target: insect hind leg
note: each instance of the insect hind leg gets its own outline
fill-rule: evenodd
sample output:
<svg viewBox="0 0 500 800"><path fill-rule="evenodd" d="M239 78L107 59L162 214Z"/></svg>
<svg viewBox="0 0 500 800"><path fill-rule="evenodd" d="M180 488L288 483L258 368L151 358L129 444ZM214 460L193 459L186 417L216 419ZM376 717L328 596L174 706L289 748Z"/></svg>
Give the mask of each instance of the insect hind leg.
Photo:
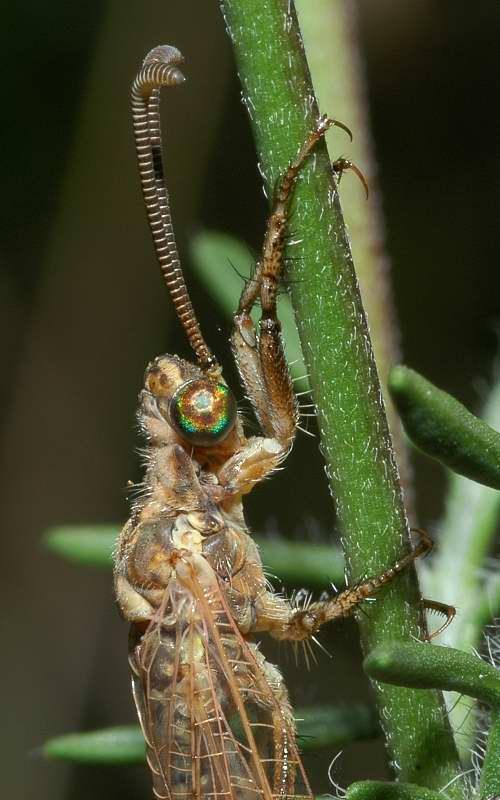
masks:
<svg viewBox="0 0 500 800"><path fill-rule="evenodd" d="M287 689L280 671L277 667L267 662L264 656L253 645L249 645L262 671L262 678L258 683L260 691L254 697L255 702L269 720L269 731L272 731L271 751L273 755L268 759L273 796L283 798L310 797L310 791L297 749L296 740L296 725ZM265 723L262 728L266 728Z"/></svg>

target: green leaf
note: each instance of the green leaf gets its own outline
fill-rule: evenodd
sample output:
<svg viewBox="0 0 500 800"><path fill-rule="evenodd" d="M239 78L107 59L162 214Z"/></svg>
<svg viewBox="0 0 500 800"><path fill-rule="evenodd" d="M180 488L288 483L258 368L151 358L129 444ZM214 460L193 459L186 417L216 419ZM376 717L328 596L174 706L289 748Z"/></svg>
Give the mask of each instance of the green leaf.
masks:
<svg viewBox="0 0 500 800"><path fill-rule="evenodd" d="M446 795L412 783L395 783L369 780L353 783L348 787L346 795L346 800L442 800Z"/></svg>
<svg viewBox="0 0 500 800"><path fill-rule="evenodd" d="M295 586L300 585L323 588L331 583L339 583L344 581L344 560L340 548L324 545L282 540L268 540L256 537L265 567L284 582ZM80 563L86 566L110 568L112 564L111 554L119 532L118 526L108 525L96 526L64 526L49 530L44 536L44 543L49 550L71 561Z"/></svg>
<svg viewBox="0 0 500 800"><path fill-rule="evenodd" d="M42 747L44 757L81 763L110 765L141 763L145 761L144 739L139 726L118 726L107 729L63 735L50 740ZM365 706L355 706L343 708L329 707L296 709L301 750L311 751L326 747L336 747L352 740L371 738L378 735L379 731L375 710Z"/></svg>
<svg viewBox="0 0 500 800"><path fill-rule="evenodd" d="M410 439L422 452L444 464L457 473L490 487L500 490L500 434L468 411L463 405L450 395L436 387L416 372L404 366L397 366L390 372L389 385L392 398L400 414L405 429Z"/></svg>
<svg viewBox="0 0 500 800"><path fill-rule="evenodd" d="M69 561L79 563L85 566L103 567L109 570L112 566L112 553L120 528L115 525L102 524L89 526L64 526L52 528L45 533L42 540L46 548Z"/></svg>
<svg viewBox="0 0 500 800"><path fill-rule="evenodd" d="M290 585L297 586L304 585L321 588L330 587L330 584L344 584L344 558L340 548L336 546L272 539L264 539L260 537L255 537L260 549L262 560L267 571L274 573L278 579Z"/></svg>
<svg viewBox="0 0 500 800"><path fill-rule="evenodd" d="M439 546L433 558L421 565L420 576L423 592L426 597L436 597L458 608L460 612L439 638L439 643L468 652L479 648L484 627L500 613L500 580L497 574L485 572L486 560L492 551L500 519L500 492L450 471L444 515L439 524ZM464 764L469 760L477 725L474 698L463 695L448 699L449 715L452 728L460 732L457 742ZM480 417L494 429L500 429L500 381L496 380L491 386L481 408ZM492 366L492 374L500 376L500 360L496 359Z"/></svg>
<svg viewBox="0 0 500 800"><path fill-rule="evenodd" d="M372 651L364 660L364 668L371 678L395 685L419 689L427 689L434 688L466 694L496 707L500 704L500 674L495 668L477 656L452 648L422 643L400 643L394 642L381 645Z"/></svg>
<svg viewBox="0 0 500 800"><path fill-rule="evenodd" d="M324 748L333 748L340 747L352 741L374 738L380 735L380 731L377 714L374 708L362 705L341 707L326 706L293 710L297 723L300 749L302 752Z"/></svg>
<svg viewBox="0 0 500 800"><path fill-rule="evenodd" d="M236 238L224 233L213 231L204 231L191 238L190 247L191 260L196 274L212 297L219 305L229 321L235 312L238 300L245 282L251 275L256 263L249 247Z"/></svg>
<svg viewBox="0 0 500 800"><path fill-rule="evenodd" d="M145 752L144 739L139 726L119 726L101 730L79 733L68 734L51 739L42 748L43 755L48 758L91 764L123 764L142 763L145 759Z"/></svg>
<svg viewBox="0 0 500 800"><path fill-rule="evenodd" d="M234 314L245 280L251 276L255 265L255 260L248 246L230 235L212 231L197 234L191 241L191 257L195 271L207 290L218 303L229 319ZM296 381L296 389L301 391L309 387L304 377L307 371L305 367L291 303L287 293L279 296L279 317L286 346L286 353L292 374ZM253 316L257 317L257 311Z"/></svg>

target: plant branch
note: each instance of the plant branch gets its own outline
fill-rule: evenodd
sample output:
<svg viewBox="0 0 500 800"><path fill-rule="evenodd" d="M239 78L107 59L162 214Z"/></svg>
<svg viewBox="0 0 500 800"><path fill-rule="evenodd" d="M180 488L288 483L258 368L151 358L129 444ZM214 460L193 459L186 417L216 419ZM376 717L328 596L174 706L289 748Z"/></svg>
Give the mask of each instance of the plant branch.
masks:
<svg viewBox="0 0 500 800"><path fill-rule="evenodd" d="M294 205L294 238L301 240L293 247L292 294L305 361L310 371L325 455L343 537L350 579L380 573L409 549L407 522L373 355L338 197L325 146L320 146L302 173L297 188ZM224 0L222 6L235 51L245 102L252 121L261 167L268 193L319 118L293 5L289 0ZM432 788L440 788L454 778L460 767L440 696L435 692L416 693L382 685L374 687L393 759L399 765L401 780L417 781ZM384 591L359 620L365 653L387 639L409 639L422 631L419 591L413 568ZM456 797L464 796L457 782L452 793Z"/></svg>
<svg viewBox="0 0 500 800"><path fill-rule="evenodd" d="M362 170L369 187L368 203L361 185L354 175L347 173L341 183L342 209L349 230L363 304L369 322L371 338L386 405L387 415L407 498L411 493L411 472L406 441L402 433L401 424L387 389L389 370L401 360L399 334L391 293L389 274L389 261L385 247L384 222L377 178L377 166L370 134L369 115L363 60L358 44L356 4L340 0L334 3L329 0L296 0L297 13L311 76L319 107L348 125L353 132L353 140L347 150L348 157ZM334 129L327 132L326 139L331 161L347 149Z"/></svg>

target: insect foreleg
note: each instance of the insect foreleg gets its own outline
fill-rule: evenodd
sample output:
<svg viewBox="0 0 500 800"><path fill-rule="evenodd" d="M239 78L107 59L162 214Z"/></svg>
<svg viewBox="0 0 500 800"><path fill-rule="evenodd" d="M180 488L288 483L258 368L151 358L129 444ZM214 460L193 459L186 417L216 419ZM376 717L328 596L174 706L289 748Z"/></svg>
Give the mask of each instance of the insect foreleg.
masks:
<svg viewBox="0 0 500 800"><path fill-rule="evenodd" d="M281 334L281 327L277 313L277 294L282 273L288 221L288 207L299 172L310 153L331 125L331 121L323 116L302 146L295 160L290 163L276 190L271 214L267 226L260 260L253 276L245 285L234 320L234 331L232 337L232 348L241 377L264 435L276 440L284 456L291 447L298 422L298 407L285 355ZM259 299L262 310L258 334L250 316L251 309Z"/></svg>

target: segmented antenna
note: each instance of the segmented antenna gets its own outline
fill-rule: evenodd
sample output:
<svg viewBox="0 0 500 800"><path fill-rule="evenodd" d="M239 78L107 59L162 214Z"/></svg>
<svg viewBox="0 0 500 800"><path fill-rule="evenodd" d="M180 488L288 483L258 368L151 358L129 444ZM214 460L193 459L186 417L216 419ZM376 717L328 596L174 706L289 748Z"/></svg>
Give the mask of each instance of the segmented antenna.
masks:
<svg viewBox="0 0 500 800"><path fill-rule="evenodd" d="M184 60L182 54L174 47L166 45L155 48L148 53L138 74L133 83L131 92L133 123L142 190L153 240L160 268L171 296L175 310L184 328L191 346L202 369L206 372L216 373L219 369L217 361L203 338L189 295L182 271L173 229L168 195L164 180L160 122L160 90L162 86L181 85L185 79L178 66Z"/></svg>

